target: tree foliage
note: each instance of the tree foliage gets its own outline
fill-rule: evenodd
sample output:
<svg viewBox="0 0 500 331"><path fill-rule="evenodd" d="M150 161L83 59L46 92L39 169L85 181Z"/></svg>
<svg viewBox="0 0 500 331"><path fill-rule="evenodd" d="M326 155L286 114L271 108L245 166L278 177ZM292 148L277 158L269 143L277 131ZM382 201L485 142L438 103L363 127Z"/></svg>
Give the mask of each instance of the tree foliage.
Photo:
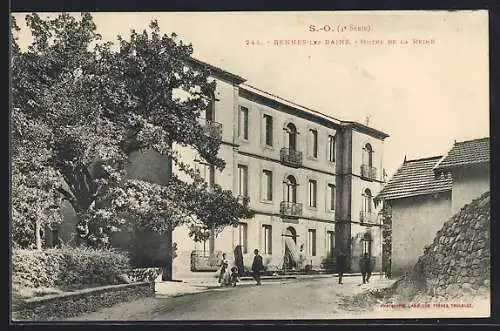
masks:
<svg viewBox="0 0 500 331"><path fill-rule="evenodd" d="M13 224L27 224L27 206L37 206L31 210L57 210L61 203L57 199L63 198L70 202L78 217L78 233L83 242L93 246L108 246L110 234L132 225L161 232L181 224L201 224L192 233L196 240L203 238L204 230L237 224L238 219L253 217L247 205L241 205L231 192L216 186L211 189L195 170L173 149L176 145L192 147L209 163L222 170L226 164L218 156L220 141L217 137L205 134L199 118L213 96L215 85L209 78L209 71L189 66L189 60L194 48L178 40L176 35L162 35L156 20L140 34L133 30L127 39L119 36L116 50L111 42L102 42L90 14L84 12L79 19L66 13L45 20L36 14L26 15L26 23L34 39L25 51L20 49L12 36L12 89L14 112L13 192L17 199L13 204ZM126 171L130 153L151 150L170 157L177 168L190 176L190 181L182 181L174 173L167 185L130 178ZM25 186L33 190L31 196L38 196L40 201L29 200L23 190ZM22 185L24 178L30 178L30 185ZM14 20L12 26L13 35L18 29Z"/></svg>

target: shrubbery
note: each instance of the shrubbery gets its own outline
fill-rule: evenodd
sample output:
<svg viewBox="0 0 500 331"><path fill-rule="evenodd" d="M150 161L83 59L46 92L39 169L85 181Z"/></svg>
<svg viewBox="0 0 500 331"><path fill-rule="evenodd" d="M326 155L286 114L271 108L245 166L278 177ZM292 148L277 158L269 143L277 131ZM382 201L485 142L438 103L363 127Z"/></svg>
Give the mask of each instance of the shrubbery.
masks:
<svg viewBox="0 0 500 331"><path fill-rule="evenodd" d="M99 250L87 248L64 248L60 249L51 249L39 251L35 250L15 249L12 255L12 283L19 286L35 288L40 287L72 287L101 286L122 283L121 279L121 275L125 274L131 269L128 256L121 252L110 250Z"/></svg>

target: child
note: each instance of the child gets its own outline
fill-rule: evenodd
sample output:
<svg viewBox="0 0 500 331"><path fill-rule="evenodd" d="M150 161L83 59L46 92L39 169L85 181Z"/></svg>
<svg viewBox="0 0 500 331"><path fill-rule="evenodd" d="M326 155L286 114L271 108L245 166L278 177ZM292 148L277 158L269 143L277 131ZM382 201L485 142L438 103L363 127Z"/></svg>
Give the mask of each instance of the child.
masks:
<svg viewBox="0 0 500 331"><path fill-rule="evenodd" d="M230 277L232 286L235 287L237 282L239 282L240 279L239 278L238 268L235 266L234 265L231 269L231 272Z"/></svg>
<svg viewBox="0 0 500 331"><path fill-rule="evenodd" d="M228 260L226 259L226 255L227 254L223 253L219 274L219 277L218 281L221 285L222 286L226 285L227 274L228 268Z"/></svg>

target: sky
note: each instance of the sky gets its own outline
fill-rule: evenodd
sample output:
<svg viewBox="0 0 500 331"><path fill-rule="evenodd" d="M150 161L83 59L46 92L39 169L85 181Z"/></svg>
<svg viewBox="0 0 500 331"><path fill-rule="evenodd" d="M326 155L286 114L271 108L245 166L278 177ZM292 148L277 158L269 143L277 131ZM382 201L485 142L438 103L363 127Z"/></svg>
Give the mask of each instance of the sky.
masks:
<svg viewBox="0 0 500 331"><path fill-rule="evenodd" d="M194 57L245 78L248 84L288 100L342 120L355 121L368 125L391 135L384 142L384 167L390 177L402 163L405 155L408 160L445 154L454 142L489 136L488 16L486 11L419 11L387 12L360 11L356 12L225 12L213 13L177 12L91 13L103 40L117 41L117 35L129 36L131 28L141 32L153 19L157 19L162 33L176 33L179 40L193 44ZM278 40L306 40L306 45L275 45ZM29 32L23 29L19 42L22 47L30 42ZM23 26L25 14L15 14L18 25ZM414 43L414 39L427 42Z"/></svg>

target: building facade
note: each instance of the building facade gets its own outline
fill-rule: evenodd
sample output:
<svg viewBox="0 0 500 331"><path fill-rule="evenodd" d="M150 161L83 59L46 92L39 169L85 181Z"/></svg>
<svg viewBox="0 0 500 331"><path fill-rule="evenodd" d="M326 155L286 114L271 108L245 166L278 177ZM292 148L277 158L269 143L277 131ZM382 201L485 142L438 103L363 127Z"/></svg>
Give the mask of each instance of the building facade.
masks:
<svg viewBox="0 0 500 331"><path fill-rule="evenodd" d="M196 62L209 68L217 84L214 101L202 120L210 133L217 132L222 140L219 156L226 161L226 168L221 172L206 164L191 149L178 147L185 160L194 164L209 182L230 190L238 197L246 197L256 217L241 222L237 227L228 227L220 233L213 233L208 242L196 243L189 237L187 227L177 227L172 234L177 247L177 255L173 264L174 278L180 278L196 270L212 270L194 265L193 260L201 256L214 262L223 251L231 259L236 246L241 245L246 269L251 267L254 249L260 249L267 270L276 271L285 269L326 268L333 264L337 252L341 250L348 255L351 270L357 271L359 257L366 251L375 259L375 268L379 270L381 259L381 241L380 220L373 199L382 186L383 142L387 134L356 122L342 121L295 104L246 84L242 78L209 65Z"/></svg>
<svg viewBox="0 0 500 331"><path fill-rule="evenodd" d="M456 142L446 155L415 160L405 161L376 197L375 202L381 202L390 212L392 235L390 263L390 271L394 276L406 271L416 263L419 256L423 255L425 246L431 244L437 232L449 218L459 212L461 208L486 192L490 190L489 137L460 142Z"/></svg>
<svg viewBox="0 0 500 331"><path fill-rule="evenodd" d="M207 110L200 119L206 134L215 135L221 139L219 155L227 164L222 172L207 164L192 148L173 145L184 161L195 167L210 185L220 185L223 189L232 191L236 197L248 199L250 208L255 212L255 217L241 222L237 227L228 227L219 233L212 232L209 241L193 242L187 226L178 226L168 239L149 233L139 234L144 243L140 253L145 256L145 266L161 266L172 243L176 245L176 256L173 261L173 278L191 277L195 271L214 271L222 253L226 253L231 260L236 246L241 246L246 270L251 268L254 248L261 252L266 269L270 271L293 270L308 268L335 269L335 255L340 251L347 255L348 266L351 271L359 271L358 260L363 253L368 252L375 261L375 271L381 268L381 221L373 199L381 188L383 169L383 143L388 134L356 122L343 121L295 104L246 84L244 78L194 59L190 65L208 68L216 84L216 91ZM162 184L168 183L171 170L182 179L190 179L167 158L151 150L130 154L126 176ZM76 216L70 205L66 207L67 231L60 231L57 235L65 242L71 242L76 224ZM126 234L118 233L112 237L112 245L126 249L130 239Z"/></svg>
<svg viewBox="0 0 500 331"><path fill-rule="evenodd" d="M440 160L441 156L412 160L405 160L394 175L380 192L375 199L376 202L382 201L383 207L390 210L392 237L390 251L390 262L386 266L392 275L396 276L410 269L417 261L418 257L424 253L425 246L431 243L436 233L451 216L451 202L452 180L450 175L436 178L433 171L433 167Z"/></svg>
<svg viewBox="0 0 500 331"><path fill-rule="evenodd" d="M434 167L434 171L437 176L445 176L450 173L453 179L452 198L452 213L455 214L466 204L490 190L490 146L489 137L459 142L455 142L453 146L450 150Z"/></svg>

